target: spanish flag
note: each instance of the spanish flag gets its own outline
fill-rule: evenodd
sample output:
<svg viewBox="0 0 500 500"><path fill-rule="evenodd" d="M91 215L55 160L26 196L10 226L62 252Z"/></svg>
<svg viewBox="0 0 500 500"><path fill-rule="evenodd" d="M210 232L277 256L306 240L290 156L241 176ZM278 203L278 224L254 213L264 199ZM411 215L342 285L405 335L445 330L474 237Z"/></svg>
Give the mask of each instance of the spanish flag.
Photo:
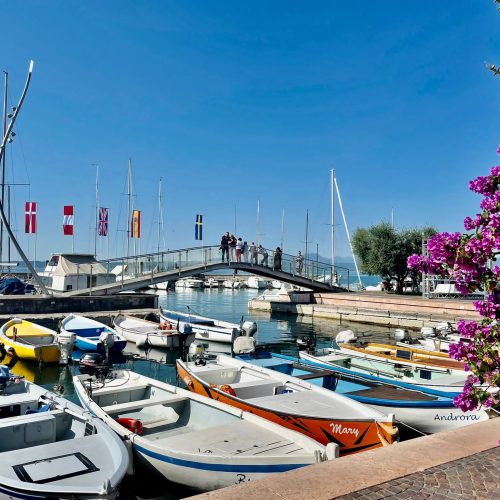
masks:
<svg viewBox="0 0 500 500"><path fill-rule="evenodd" d="M131 224L131 238L140 238L141 236L141 212L138 210L133 210Z"/></svg>
<svg viewBox="0 0 500 500"><path fill-rule="evenodd" d="M195 229L195 240L202 240L203 238L203 217L201 214L197 214L196 216Z"/></svg>

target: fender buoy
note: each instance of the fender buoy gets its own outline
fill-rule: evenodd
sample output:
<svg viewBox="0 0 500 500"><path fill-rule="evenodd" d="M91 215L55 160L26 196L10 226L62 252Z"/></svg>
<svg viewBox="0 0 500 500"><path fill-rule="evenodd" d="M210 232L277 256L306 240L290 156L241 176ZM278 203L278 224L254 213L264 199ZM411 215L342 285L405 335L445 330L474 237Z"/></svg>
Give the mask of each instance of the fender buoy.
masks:
<svg viewBox="0 0 500 500"><path fill-rule="evenodd" d="M165 323L165 326L166 330L172 330L172 325L169 323Z"/></svg>
<svg viewBox="0 0 500 500"><path fill-rule="evenodd" d="M223 384L225 385L221 385L219 389L223 392L224 392L232 396L235 396L236 398L236 393L234 389L228 384Z"/></svg>
<svg viewBox="0 0 500 500"><path fill-rule="evenodd" d="M167 328L167 322L163 322L165 323L162 323L160 327L162 331L163 330L166 330Z"/></svg>
<svg viewBox="0 0 500 500"><path fill-rule="evenodd" d="M117 418L116 420L119 424L138 435L141 435L143 431L143 424L140 420L131 418Z"/></svg>

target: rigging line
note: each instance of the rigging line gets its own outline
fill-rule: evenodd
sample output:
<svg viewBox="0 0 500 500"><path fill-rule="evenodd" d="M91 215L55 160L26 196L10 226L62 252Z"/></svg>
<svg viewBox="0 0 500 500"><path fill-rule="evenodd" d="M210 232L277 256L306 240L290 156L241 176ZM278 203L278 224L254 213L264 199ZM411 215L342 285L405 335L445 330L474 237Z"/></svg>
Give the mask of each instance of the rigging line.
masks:
<svg viewBox="0 0 500 500"><path fill-rule="evenodd" d="M29 184L31 184L30 178L27 166L24 150L22 138L22 129L20 125L18 125L20 124L16 125L16 138L17 136L16 142L19 141L20 150L23 163L28 183ZM12 102L10 94L8 97L9 102L11 109L16 104Z"/></svg>

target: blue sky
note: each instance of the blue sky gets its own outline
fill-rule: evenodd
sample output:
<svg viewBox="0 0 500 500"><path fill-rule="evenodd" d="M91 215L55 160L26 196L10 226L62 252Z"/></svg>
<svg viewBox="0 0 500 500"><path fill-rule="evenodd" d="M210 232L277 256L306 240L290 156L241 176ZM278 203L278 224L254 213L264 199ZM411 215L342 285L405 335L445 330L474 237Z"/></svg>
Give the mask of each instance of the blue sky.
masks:
<svg viewBox="0 0 500 500"><path fill-rule="evenodd" d="M196 212L205 217L205 244L217 243L222 232L234 229L235 206L238 236L253 241L256 229L256 203L260 199L262 242L273 249L280 241L281 213L285 208L285 251L292 253L303 247L305 212L310 209L310 246L329 256L329 169L335 167L351 231L389 219L393 207L397 227L433 225L440 230L461 230L463 217L476 211L480 198L468 192L466 181L488 171L497 161L500 80L485 69L484 61L500 63L499 15L492 2L465 1L441 2L262 1L242 2L212 1L45 1L6 2L2 7L1 69L9 70L12 102L19 96L30 58L36 60L32 86L16 128L17 136L8 153L8 180L31 185L13 188L13 209L20 240L33 257L34 239L22 235L24 201L39 202L37 257L47 258L51 251L70 251L72 238L62 236L62 205L76 205L76 251L93 250L95 163L100 165L101 205L111 207L110 246L112 255L124 254L127 160L132 157L136 208L143 210L143 236L139 247L144 253L156 246L156 200L159 177L164 181L165 246L171 248L195 246L194 223ZM346 238L338 226L337 255L349 254ZM106 257L105 245L100 245L100 257Z"/></svg>

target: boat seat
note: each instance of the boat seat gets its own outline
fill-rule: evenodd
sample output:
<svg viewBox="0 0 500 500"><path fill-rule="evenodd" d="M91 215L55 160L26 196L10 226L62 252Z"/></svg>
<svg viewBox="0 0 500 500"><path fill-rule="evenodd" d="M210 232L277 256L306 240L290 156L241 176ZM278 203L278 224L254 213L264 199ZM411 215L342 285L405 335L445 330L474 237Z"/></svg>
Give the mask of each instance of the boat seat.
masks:
<svg viewBox="0 0 500 500"><path fill-rule="evenodd" d="M339 374L334 371L328 370L318 370L313 372L305 374L299 375L293 375L297 378L303 380L307 380L324 377L337 375Z"/></svg>
<svg viewBox="0 0 500 500"><path fill-rule="evenodd" d="M151 406L159 405L163 405L167 404L186 400L188 398L184 396L168 396L163 398L149 398L141 400L132 401L124 403L116 404L103 407L102 406L102 410L107 413L118 413L135 410Z"/></svg>
<svg viewBox="0 0 500 500"><path fill-rule="evenodd" d="M127 385L120 387L119 386L115 387L111 386L100 389L93 390L92 395L97 397L98 396L111 395L116 393L129 392L132 390L143 390L148 388L150 384L138 384L133 386L131 385Z"/></svg>
<svg viewBox="0 0 500 500"><path fill-rule="evenodd" d="M267 381L259 380L255 380L246 382L232 383L229 385L235 390L237 398L246 399L250 399L267 395L275 395L275 389L283 385L281 381L275 379Z"/></svg>

